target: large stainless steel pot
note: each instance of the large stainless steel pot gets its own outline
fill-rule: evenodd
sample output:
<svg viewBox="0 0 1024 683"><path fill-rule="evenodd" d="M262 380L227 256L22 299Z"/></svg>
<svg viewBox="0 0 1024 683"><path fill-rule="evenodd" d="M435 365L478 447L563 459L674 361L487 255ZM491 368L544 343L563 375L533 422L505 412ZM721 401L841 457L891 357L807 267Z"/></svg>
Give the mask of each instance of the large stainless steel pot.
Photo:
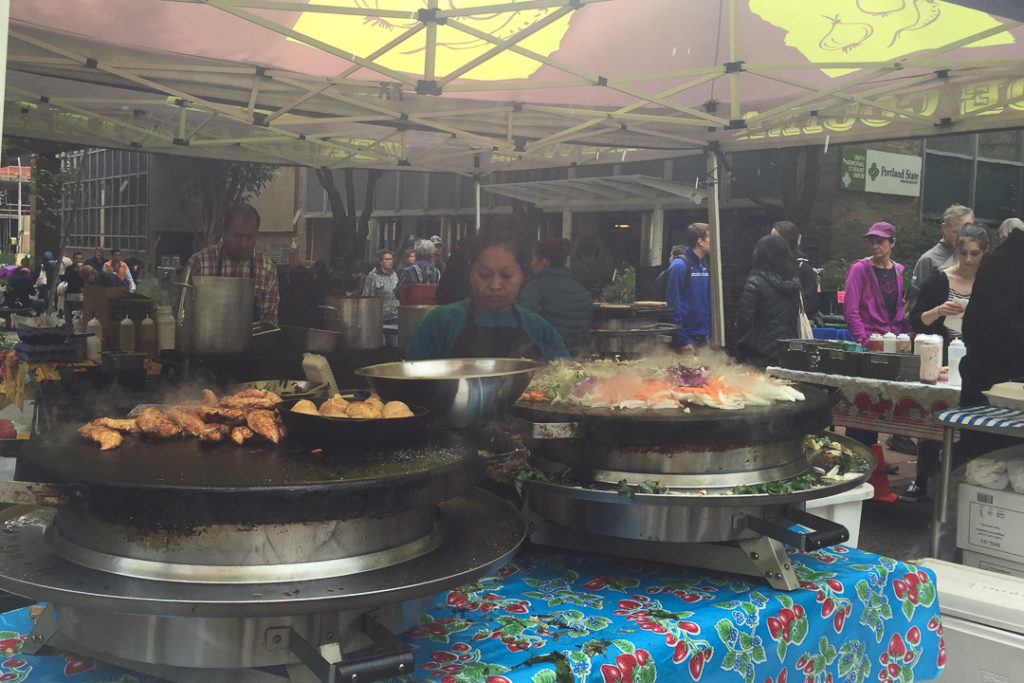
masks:
<svg viewBox="0 0 1024 683"><path fill-rule="evenodd" d="M186 272L185 282L181 283L182 291L178 307L175 341L177 350L181 352L206 355L243 353L249 350L252 336L253 310L255 295L255 282L252 278L213 276L196 276Z"/></svg>
<svg viewBox="0 0 1024 683"><path fill-rule="evenodd" d="M380 348L383 344L383 311L382 302L379 297L363 296L327 296L324 301L325 316L327 329L342 332L337 348L355 350Z"/></svg>

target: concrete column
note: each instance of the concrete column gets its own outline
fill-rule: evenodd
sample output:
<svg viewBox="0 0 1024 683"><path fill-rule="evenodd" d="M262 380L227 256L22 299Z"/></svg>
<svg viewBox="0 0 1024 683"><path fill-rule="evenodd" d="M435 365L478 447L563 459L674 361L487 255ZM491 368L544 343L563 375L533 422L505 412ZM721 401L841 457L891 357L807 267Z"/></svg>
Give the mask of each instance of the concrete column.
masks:
<svg viewBox="0 0 1024 683"><path fill-rule="evenodd" d="M642 248L641 263L650 266L660 266L663 262L662 258L664 238L664 210L660 207L656 207L649 213L644 213L644 231L642 235Z"/></svg>

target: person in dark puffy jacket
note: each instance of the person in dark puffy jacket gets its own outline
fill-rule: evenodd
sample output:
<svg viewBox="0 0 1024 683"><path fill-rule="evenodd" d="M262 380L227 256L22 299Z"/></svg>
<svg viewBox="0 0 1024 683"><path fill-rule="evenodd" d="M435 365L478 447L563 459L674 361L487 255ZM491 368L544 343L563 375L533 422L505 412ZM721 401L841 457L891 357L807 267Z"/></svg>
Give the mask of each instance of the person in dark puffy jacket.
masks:
<svg viewBox="0 0 1024 683"><path fill-rule="evenodd" d="M809 319L813 319L817 315L819 307L818 278L812 267L800 248L800 230L793 222L782 220L773 224L771 234L777 234L783 238L792 257L796 261L805 312Z"/></svg>
<svg viewBox="0 0 1024 683"><path fill-rule="evenodd" d="M754 250L752 270L745 284L738 306L736 329L738 340L736 346L737 355L744 360L762 366L777 362L779 353L777 340L795 338L798 333L798 320L800 289L800 282L794 261L783 238L778 235L769 235L758 240Z"/></svg>
<svg viewBox="0 0 1024 683"><path fill-rule="evenodd" d="M590 292L580 283L574 279L565 264L572 244L566 239L550 238L539 241L533 250L531 264L532 276L525 281L519 294L517 303L520 307L538 314L547 320L561 336L570 354L576 357L589 339L593 307L593 301Z"/></svg>

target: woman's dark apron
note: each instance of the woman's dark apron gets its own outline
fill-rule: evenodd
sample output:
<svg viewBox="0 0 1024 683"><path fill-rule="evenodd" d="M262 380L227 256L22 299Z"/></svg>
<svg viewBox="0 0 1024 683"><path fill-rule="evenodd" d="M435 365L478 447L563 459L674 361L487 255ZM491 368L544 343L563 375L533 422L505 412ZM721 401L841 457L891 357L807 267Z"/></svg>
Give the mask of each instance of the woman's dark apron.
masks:
<svg viewBox="0 0 1024 683"><path fill-rule="evenodd" d="M451 356L457 358L486 358L495 357L544 359L543 354L529 335L524 330L520 313L514 304L511 309L516 321L516 326L500 326L490 327L480 326L475 323L475 308L471 298L468 302L466 323L453 348Z"/></svg>

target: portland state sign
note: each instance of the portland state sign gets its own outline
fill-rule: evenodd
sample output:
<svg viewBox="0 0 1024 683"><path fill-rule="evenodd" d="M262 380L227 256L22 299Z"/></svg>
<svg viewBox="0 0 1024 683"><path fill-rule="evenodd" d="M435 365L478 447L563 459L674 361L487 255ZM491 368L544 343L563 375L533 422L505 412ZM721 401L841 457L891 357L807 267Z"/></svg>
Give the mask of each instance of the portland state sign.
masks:
<svg viewBox="0 0 1024 683"><path fill-rule="evenodd" d="M921 181L922 159L918 156L889 153L853 146L843 146L840 161L839 185L843 189L915 197L920 195Z"/></svg>

